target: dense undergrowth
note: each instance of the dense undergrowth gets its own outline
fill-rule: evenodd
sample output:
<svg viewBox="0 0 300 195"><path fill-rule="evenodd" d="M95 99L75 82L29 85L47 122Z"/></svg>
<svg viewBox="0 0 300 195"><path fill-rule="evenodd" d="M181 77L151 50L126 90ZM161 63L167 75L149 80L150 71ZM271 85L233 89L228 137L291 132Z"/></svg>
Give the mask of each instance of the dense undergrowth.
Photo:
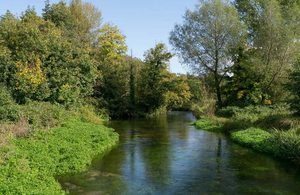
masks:
<svg viewBox="0 0 300 195"><path fill-rule="evenodd" d="M0 93L0 185L0 194L65 194L59 183L55 180L55 176L83 171L91 162L93 158L107 150L117 143L119 135L112 130L102 125L104 117L96 114L93 107L86 105L67 109L63 106L46 102L31 102L21 105L15 103L8 92L3 89Z"/></svg>
<svg viewBox="0 0 300 195"><path fill-rule="evenodd" d="M102 153L117 143L118 139L118 135L110 129L102 125L84 122L79 119L70 119L66 122L62 123L61 127L54 128L48 131L36 131L28 137L21 138L17 138L11 134L6 134L6 140L0 140L7 143L1 149L0 182L0 194L60 194L64 193L61 189L59 184L55 180L54 176L82 171L89 165L94 157Z"/></svg>
<svg viewBox="0 0 300 195"><path fill-rule="evenodd" d="M250 106L243 108L233 107L229 107L219 110L215 116L202 118L195 122L195 126L200 129L211 131L223 132L230 135L231 138L236 142L244 146L249 147L261 152L267 153L279 158L286 159L300 165L300 121L298 117L294 116L287 105L278 105L276 106Z"/></svg>

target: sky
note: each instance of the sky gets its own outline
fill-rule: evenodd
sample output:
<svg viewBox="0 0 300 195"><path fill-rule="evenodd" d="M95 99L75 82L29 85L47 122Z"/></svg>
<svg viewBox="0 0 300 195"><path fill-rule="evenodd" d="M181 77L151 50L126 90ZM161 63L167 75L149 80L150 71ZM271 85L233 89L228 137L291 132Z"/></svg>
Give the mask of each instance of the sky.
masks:
<svg viewBox="0 0 300 195"><path fill-rule="evenodd" d="M103 19L103 23L111 23L117 25L126 37L126 42L130 52L132 49L133 56L142 59L145 51L155 46L156 43L162 42L168 45L168 49L172 51L172 47L169 43L169 35L176 23L180 24L183 20L182 17L187 9L193 9L198 2L198 0L83 0L92 3L101 11ZM8 1L0 1L0 15L4 14L9 9L13 14L19 15L29 6L33 6L40 15L44 6L44 0L10 0ZM178 58L174 57L170 63L170 71L176 73L186 73L188 70L187 66L180 64ZM50 0L50 3L55 3L60 0Z"/></svg>

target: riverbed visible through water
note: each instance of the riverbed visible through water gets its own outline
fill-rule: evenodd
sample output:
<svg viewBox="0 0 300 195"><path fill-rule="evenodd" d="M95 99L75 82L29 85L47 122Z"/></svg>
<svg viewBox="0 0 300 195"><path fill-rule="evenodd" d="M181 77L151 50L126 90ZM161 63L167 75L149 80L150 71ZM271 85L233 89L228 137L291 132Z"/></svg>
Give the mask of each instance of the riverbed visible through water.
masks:
<svg viewBox="0 0 300 195"><path fill-rule="evenodd" d="M300 169L293 165L276 160L268 156L237 145L231 141L224 135L195 129L191 124L195 119L190 112L169 112L167 116L154 119L146 119L115 121L107 123L120 134L120 143L107 154L94 160L92 166L85 172L70 176L66 176L59 179L64 189L73 194L184 194L300 194Z"/></svg>

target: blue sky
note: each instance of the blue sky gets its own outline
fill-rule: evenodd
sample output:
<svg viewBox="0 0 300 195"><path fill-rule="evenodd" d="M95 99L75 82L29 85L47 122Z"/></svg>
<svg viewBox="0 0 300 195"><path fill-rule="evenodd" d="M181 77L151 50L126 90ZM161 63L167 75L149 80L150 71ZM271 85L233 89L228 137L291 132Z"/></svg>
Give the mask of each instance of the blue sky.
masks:
<svg viewBox="0 0 300 195"><path fill-rule="evenodd" d="M168 39L170 31L171 31L176 23L181 23L183 14L184 14L186 9L193 9L198 2L198 0L85 0L92 3L101 10L103 17L103 22L107 22L112 23L118 26L123 34L126 36L126 40L129 50L132 49L134 56L143 59L143 55L145 51L154 46L157 42L162 42L167 44L169 49L171 50ZM0 1L0 14L2 14L9 10L13 13L18 15L28 7L26 6L34 6L37 12L41 13L44 6L44 0L9 0L9 1ZM181 73L185 73L187 70L186 66L180 64L176 57L171 60L171 66L170 68L172 72ZM51 4L60 1L58 0L50 0Z"/></svg>

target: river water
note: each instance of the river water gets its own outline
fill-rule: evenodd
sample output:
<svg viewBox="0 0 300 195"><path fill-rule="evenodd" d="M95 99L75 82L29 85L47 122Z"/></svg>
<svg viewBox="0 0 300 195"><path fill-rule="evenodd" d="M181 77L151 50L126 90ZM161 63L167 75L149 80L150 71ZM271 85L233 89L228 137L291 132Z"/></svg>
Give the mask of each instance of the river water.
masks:
<svg viewBox="0 0 300 195"><path fill-rule="evenodd" d="M59 179L64 189L73 194L184 194L300 194L300 172L299 168L245 148L239 146L233 143L225 135L198 130L191 126L191 122L195 120L192 114L188 112L170 112L167 116L151 120L147 119L116 121L112 121L107 125L117 130L120 135L120 144L107 154L95 160L89 170L80 174L64 177Z"/></svg>

